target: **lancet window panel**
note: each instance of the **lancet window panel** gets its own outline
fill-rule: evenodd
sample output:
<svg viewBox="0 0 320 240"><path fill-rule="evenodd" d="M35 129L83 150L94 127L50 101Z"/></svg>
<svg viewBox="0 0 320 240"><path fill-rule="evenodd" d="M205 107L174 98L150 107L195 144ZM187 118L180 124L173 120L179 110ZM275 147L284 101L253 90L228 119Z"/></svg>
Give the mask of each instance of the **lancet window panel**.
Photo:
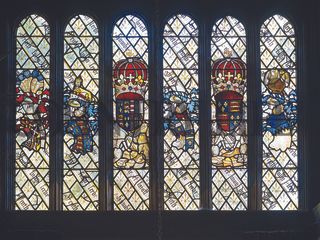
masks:
<svg viewBox="0 0 320 240"><path fill-rule="evenodd" d="M42 17L36 14L32 14L23 19L19 24L16 33L16 125L15 148L15 210L48 210L49 206L49 106L50 90L49 86L50 82L50 28L48 22Z"/></svg>
<svg viewBox="0 0 320 240"><path fill-rule="evenodd" d="M211 43L211 60L212 64L211 85L211 112L212 144L211 148L212 158L212 180L211 184L212 188L212 206L214 210L246 210L248 206L248 186L247 151L247 75L246 58L247 54L246 49L246 32L243 24L230 15L218 20L213 27Z"/></svg>
<svg viewBox="0 0 320 240"><path fill-rule="evenodd" d="M199 134L199 102L198 65L198 28L193 19L186 15L178 14L168 20L164 28L163 39L163 110L164 132L164 210L195 210L199 208L200 200L200 176L199 165L200 157Z"/></svg>
<svg viewBox="0 0 320 240"><path fill-rule="evenodd" d="M92 18L84 15L77 15L71 19L66 27L64 35L64 99L63 120L64 126L63 165L63 210L98 210L99 193L98 189L99 185L98 177L99 169L99 152L98 129L98 111L99 89L99 33L97 24Z"/></svg>
<svg viewBox="0 0 320 240"><path fill-rule="evenodd" d="M260 56L261 78L262 104L263 144L262 183L262 210L295 210L299 208L298 195L298 154L297 111L297 91L296 44L295 31L293 26L288 19L279 15L274 15L266 20L262 25L260 31Z"/></svg>
<svg viewBox="0 0 320 240"><path fill-rule="evenodd" d="M144 23L139 17L131 15L126 15L117 21L113 29L112 38L113 68L113 161L113 206L114 210L149 210L149 204L150 187L149 178L150 175L149 170L150 165L149 160L149 95L148 90L149 86L148 57L148 31Z"/></svg>

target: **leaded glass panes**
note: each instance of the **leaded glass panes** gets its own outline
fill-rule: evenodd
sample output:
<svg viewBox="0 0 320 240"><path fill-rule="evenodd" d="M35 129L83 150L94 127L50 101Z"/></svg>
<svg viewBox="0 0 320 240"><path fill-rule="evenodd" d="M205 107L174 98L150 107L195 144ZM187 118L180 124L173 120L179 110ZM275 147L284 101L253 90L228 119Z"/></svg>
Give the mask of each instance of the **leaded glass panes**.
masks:
<svg viewBox="0 0 320 240"><path fill-rule="evenodd" d="M64 107L63 120L64 124L63 179L63 210L98 210L98 172L99 168L98 123L99 64L99 48L98 29L97 25L93 19L84 15L79 15L72 18L69 22L65 30L64 39Z"/></svg>
<svg viewBox="0 0 320 240"><path fill-rule="evenodd" d="M40 16L33 14L23 19L18 26L16 38L16 131L15 172L15 209L20 210L48 210L49 206L49 128L48 109L49 105L50 61L50 29L46 20Z"/></svg>
<svg viewBox="0 0 320 240"><path fill-rule="evenodd" d="M198 28L195 22L188 16L179 14L171 18L165 26L163 36L163 107L164 129L164 210L195 210L199 208L200 193L199 164L199 96L198 73Z"/></svg>
<svg viewBox="0 0 320 240"><path fill-rule="evenodd" d="M111 110L113 118L113 132L111 137L113 150L112 169L107 169L112 175L107 179L112 181L113 187L107 191L114 210L149 210L150 185L149 126L149 75L148 32L144 22L136 16L127 15L117 20L112 33L112 57L113 106ZM247 58L246 31L241 22L229 15L215 22L211 34L211 46L210 93L203 98L211 97L210 113L211 141L210 149L211 163L208 167L211 175L211 194L207 192L214 210L244 210L248 209L247 98ZM163 107L163 122L156 124L163 124L164 135L163 144L163 206L165 210L193 210L199 208L200 200L199 92L198 77L198 27L189 16L178 14L169 19L165 26L163 34L163 69L154 69L163 73ZM98 210L99 200L99 152L98 121L99 81L99 39L97 23L86 15L77 15L68 22L64 35L64 74L63 109L55 109L59 104L53 106L53 114L63 112L63 169L55 169L62 172L62 195L62 210ZM262 178L257 180L262 182L261 206L263 210L298 210L298 160L296 66L296 42L294 29L288 19L276 14L264 22L260 30L260 52L262 115ZM14 203L17 210L47 210L49 206L49 130L53 131L49 121L50 80L50 28L45 19L33 13L19 23L16 34L16 107ZM59 144L50 145L50 152L60 154ZM252 196L258 198L252 188ZM60 118L57 114L51 120ZM254 142L259 136L252 136ZM257 128L254 122L251 127ZM112 146L103 145L107 149Z"/></svg>
<svg viewBox="0 0 320 240"><path fill-rule="evenodd" d="M211 85L211 109L212 145L211 149L212 157L212 207L216 210L243 210L247 209L248 196L247 171L247 100L246 87L247 83L246 62L246 32L244 26L235 18L228 16L217 21L213 27L211 45L212 74Z"/></svg>
<svg viewBox="0 0 320 240"><path fill-rule="evenodd" d="M297 153L298 149L297 144L297 101L296 86L297 82L296 75L296 51L295 32L292 24L285 18L279 15L274 15L266 20L263 24L260 30L261 87L262 93L262 111L263 135L262 192L262 210L294 210L298 209L298 160Z"/></svg>
<svg viewBox="0 0 320 240"><path fill-rule="evenodd" d="M113 130L113 147L114 151L113 162L113 206L115 210L145 210L149 209L149 109L148 86L149 77L148 70L148 32L144 23L140 18L132 15L127 15L117 21L114 27L112 38L113 60L113 117L114 121Z"/></svg>

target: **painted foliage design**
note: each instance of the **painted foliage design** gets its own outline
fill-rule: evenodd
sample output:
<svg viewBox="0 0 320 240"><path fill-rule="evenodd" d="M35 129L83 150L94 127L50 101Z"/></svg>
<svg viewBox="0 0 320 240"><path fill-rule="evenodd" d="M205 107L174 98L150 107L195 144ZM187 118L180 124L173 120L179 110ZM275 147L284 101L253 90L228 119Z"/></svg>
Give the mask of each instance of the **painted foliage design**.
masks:
<svg viewBox="0 0 320 240"><path fill-rule="evenodd" d="M188 16L179 14L169 19L164 29L163 42L163 107L164 133L164 209L169 210L194 210L199 208L200 191L199 188L199 92L198 79L198 28L194 21Z"/></svg>
<svg viewBox="0 0 320 240"><path fill-rule="evenodd" d="M262 99L263 143L263 164L262 209L267 210L294 210L298 208L298 170L297 153L298 149L297 144L297 105L296 82L296 58L295 35L294 29L291 23L285 18L279 15L274 15L265 21L260 30L261 77Z"/></svg>
<svg viewBox="0 0 320 240"><path fill-rule="evenodd" d="M142 20L134 15L127 15L116 22L113 31L113 70L114 106L113 112L114 122L113 132L114 164L114 185L113 206L115 210L147 210L149 207L149 132L148 87L148 32Z"/></svg>
<svg viewBox="0 0 320 240"><path fill-rule="evenodd" d="M98 107L99 77L99 38L97 25L93 19L84 15L78 15L70 20L65 30L64 43L64 161L63 210L98 210L98 171L99 167L98 150Z"/></svg>
<svg viewBox="0 0 320 240"><path fill-rule="evenodd" d="M211 45L212 55L212 79L211 86L212 106L211 110L212 128L212 199L213 209L220 210L245 210L247 207L247 129L246 118L247 106L246 87L247 83L246 56L246 34L243 25L236 19L230 16L228 16L217 21L213 28Z"/></svg>
<svg viewBox="0 0 320 240"><path fill-rule="evenodd" d="M16 135L16 155L15 170L16 174L15 181L15 208L18 210L47 210L49 207L49 117L49 85L50 73L49 69L50 55L50 29L48 24L45 19L37 15L30 15L21 21L17 30L16 45Z"/></svg>
<svg viewBox="0 0 320 240"><path fill-rule="evenodd" d="M36 70L31 71L26 70L21 73L18 77L17 87L16 90L17 94L16 103L20 106L23 113L21 117L17 120L17 131L21 131L25 137L21 143L21 147L24 147L30 151L34 151L39 152L41 148L44 149L46 142L45 135L46 137L46 128L48 128L48 119L49 91L44 89L44 79L42 75Z"/></svg>
<svg viewBox="0 0 320 240"><path fill-rule="evenodd" d="M193 149L195 144L195 134L194 129L193 122L198 120L197 112L198 114L198 91L195 87L191 91L191 96L187 96L189 95L183 91L171 91L173 90L165 87L163 100L164 104L164 116L165 120L164 126L164 130L171 130L176 139L180 139L172 144L175 148L186 150Z"/></svg>

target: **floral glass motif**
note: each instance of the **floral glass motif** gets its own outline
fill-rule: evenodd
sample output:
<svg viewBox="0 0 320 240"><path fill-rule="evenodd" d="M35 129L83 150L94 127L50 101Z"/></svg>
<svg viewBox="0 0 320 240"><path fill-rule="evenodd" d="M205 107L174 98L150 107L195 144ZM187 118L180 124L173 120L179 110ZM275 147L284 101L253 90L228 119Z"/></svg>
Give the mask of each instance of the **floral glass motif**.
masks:
<svg viewBox="0 0 320 240"><path fill-rule="evenodd" d="M195 210L199 208L200 193L199 160L199 97L198 74L198 28L195 22L188 16L179 14L169 19L164 29L163 40L163 107L164 129L164 210Z"/></svg>
<svg viewBox="0 0 320 240"><path fill-rule="evenodd" d="M261 70L262 106L263 136L262 191L262 210L294 210L298 209L298 162L297 153L298 149L297 132L297 119L296 70L296 47L294 27L287 19L279 15L274 15L266 20L263 24L260 30L260 48Z"/></svg>
<svg viewBox="0 0 320 240"><path fill-rule="evenodd" d="M16 38L16 75L17 79L16 84L16 149L15 154L16 158L15 165L15 210L48 210L49 206L49 132L48 115L49 99L50 65L50 29L46 20L40 16L36 15L30 15L22 20L18 26Z"/></svg>
<svg viewBox="0 0 320 240"><path fill-rule="evenodd" d="M71 19L65 30L64 41L64 153L63 176L63 210L98 210L98 173L99 169L98 132L98 107L99 77L99 41L98 28L96 22L90 17L83 15L78 15Z"/></svg>
<svg viewBox="0 0 320 240"><path fill-rule="evenodd" d="M114 179L113 188L113 208L116 210L145 210L149 209L149 113L148 90L148 32L146 27L142 20L135 16L131 15L128 15L118 20L114 26L112 38L113 60L113 116L114 120L113 131L113 175Z"/></svg>
<svg viewBox="0 0 320 240"><path fill-rule="evenodd" d="M212 147L212 207L216 210L243 210L247 209L248 194L247 173L247 100L246 87L247 83L246 62L246 32L244 26L237 19L230 16L226 16L216 22L213 27L211 44L212 64L211 95Z"/></svg>

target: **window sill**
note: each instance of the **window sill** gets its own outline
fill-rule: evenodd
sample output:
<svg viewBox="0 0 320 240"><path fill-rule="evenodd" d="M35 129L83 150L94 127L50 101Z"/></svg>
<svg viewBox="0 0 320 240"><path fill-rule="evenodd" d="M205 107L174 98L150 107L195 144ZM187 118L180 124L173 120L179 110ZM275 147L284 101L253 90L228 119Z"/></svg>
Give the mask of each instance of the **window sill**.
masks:
<svg viewBox="0 0 320 240"><path fill-rule="evenodd" d="M2 232L13 237L18 234L22 235L35 234L41 240L45 231L47 236L52 232L53 236L58 235L53 239L90 239L90 240L111 238L120 239L155 239L159 231L159 227L162 229L163 239L208 239L205 237L212 236L221 237L222 239L245 234L263 234L272 232L305 234L310 234L314 224L312 213L307 211L297 211L291 212L275 211L271 212L257 211L236 212L222 211L217 212L215 211L201 210L203 211L178 211L162 212L160 217L158 212L151 211L145 212L57 212L5 212L1 214ZM30 239L38 239L36 236ZM161 224L159 225L159 219L161 220Z"/></svg>

